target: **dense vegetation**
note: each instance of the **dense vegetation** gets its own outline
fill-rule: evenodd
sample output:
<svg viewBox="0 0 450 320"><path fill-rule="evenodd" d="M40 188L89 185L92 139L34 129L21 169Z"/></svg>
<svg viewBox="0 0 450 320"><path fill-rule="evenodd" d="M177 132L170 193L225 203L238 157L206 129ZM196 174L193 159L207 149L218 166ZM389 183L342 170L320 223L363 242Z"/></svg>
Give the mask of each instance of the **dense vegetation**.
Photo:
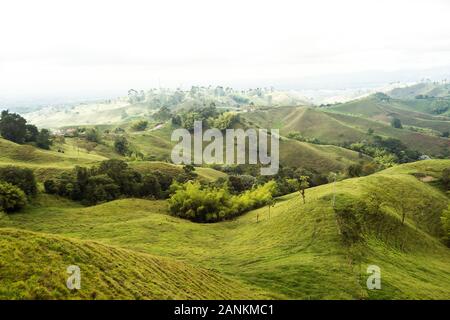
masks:
<svg viewBox="0 0 450 320"><path fill-rule="evenodd" d="M11 113L7 110L1 111L0 124L0 133L2 137L6 139L20 144L27 143L31 143L42 149L49 149L51 144L50 134L49 130L45 129L38 130L36 126L29 124L27 122L23 117L15 113Z"/></svg>
<svg viewBox="0 0 450 320"><path fill-rule="evenodd" d="M97 166L91 168L81 167L77 166L71 173L64 173L56 179L49 179L44 182L46 192L50 194L56 194L91 205L125 197L156 198L164 198L167 194L167 189L170 185L172 181L172 177L166 175L161 172L157 171L143 175L137 171L129 168L126 162L119 160L107 160L102 162Z"/></svg>
<svg viewBox="0 0 450 320"><path fill-rule="evenodd" d="M176 216L198 222L214 222L232 218L246 211L260 207L268 204L272 201L272 197L275 193L276 185L274 181L267 182L266 184L244 192L239 195L231 195L228 189L225 187L220 188L216 187L202 187L200 183L190 181L183 184L174 183L171 188L174 194L169 200L169 207L172 214Z"/></svg>

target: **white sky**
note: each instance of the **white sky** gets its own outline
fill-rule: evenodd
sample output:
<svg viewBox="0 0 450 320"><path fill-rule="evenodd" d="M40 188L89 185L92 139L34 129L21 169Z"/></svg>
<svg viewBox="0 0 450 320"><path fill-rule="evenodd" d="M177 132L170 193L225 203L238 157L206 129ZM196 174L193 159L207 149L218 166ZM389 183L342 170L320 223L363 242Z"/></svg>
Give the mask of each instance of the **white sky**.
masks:
<svg viewBox="0 0 450 320"><path fill-rule="evenodd" d="M99 92L124 92L131 87L145 89L155 86L188 87L192 84L213 84L258 86L262 83L277 86L277 82L288 80L292 82L306 78L371 71L386 72L421 69L450 66L450 1L440 0L374 0L366 1L362 0L258 1L241 0L213 1L186 0L134 1L99 1L1 0L0 5L0 95L19 95L84 94Z"/></svg>

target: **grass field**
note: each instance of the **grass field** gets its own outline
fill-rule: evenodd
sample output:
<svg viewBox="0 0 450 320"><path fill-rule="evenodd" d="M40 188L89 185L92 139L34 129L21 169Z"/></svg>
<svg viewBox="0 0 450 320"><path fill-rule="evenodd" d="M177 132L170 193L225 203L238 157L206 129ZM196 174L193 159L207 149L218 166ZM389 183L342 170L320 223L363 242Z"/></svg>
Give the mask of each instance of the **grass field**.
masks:
<svg viewBox="0 0 450 320"><path fill-rule="evenodd" d="M1 217L0 224L2 234L18 234L17 253L32 242L45 243L20 230L38 232L40 237L59 243L85 245L94 241L103 249L126 253L131 256L129 264L149 253L156 259L171 259L187 268L207 268L211 273L235 281L230 283L230 297L248 298L248 289L270 298L305 299L426 299L447 299L450 295L450 251L439 240L441 234L439 216L449 202L448 198L436 185L422 182L411 174L419 172L429 175L439 177L443 169L450 166L450 160L430 160L395 167L367 177L350 179L333 184L307 189L306 204L302 204L297 193L279 198L270 215L267 207L252 211L234 220L212 224L199 224L169 216L166 202L132 199L120 200L92 207L81 207L75 203L48 195L40 195L24 212ZM348 245L344 243L341 227L336 218L331 199L335 191L337 205L351 199L365 201L369 195L376 193L384 203L380 215L371 217L361 233L364 240L358 244ZM382 271L382 290L370 291L365 288L366 269L369 264L379 265ZM19 296L32 289L18 289L13 268L1 279L2 296ZM403 203L413 203L407 209L406 223L402 226L400 210ZM88 264L89 256L81 256L75 261L85 268L97 268ZM40 283L48 291L65 283L51 281ZM25 265L30 256L18 254L12 263ZM189 298L198 297L207 289L192 287ZM64 260L54 266L56 273L64 273L66 263L72 262ZM80 290L72 298L87 298L92 292ZM129 278L127 264L123 261L127 283L141 284ZM154 297L144 288L138 291L142 297ZM168 289L165 296L172 298L180 297ZM114 259L114 263L122 264L121 259ZM141 279L150 279L143 272ZM3 256L12 250L3 250ZM98 293L99 298L109 295ZM17 243L11 240L7 246ZM28 283L31 288L36 284ZM122 296L130 295L125 291Z"/></svg>

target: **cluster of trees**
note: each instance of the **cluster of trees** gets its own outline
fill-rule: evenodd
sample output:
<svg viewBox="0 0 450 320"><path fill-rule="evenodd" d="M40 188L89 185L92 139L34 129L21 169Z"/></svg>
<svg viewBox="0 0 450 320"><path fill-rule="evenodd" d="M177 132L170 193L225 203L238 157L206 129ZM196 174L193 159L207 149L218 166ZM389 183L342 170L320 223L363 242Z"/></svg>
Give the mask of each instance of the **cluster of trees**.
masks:
<svg viewBox="0 0 450 320"><path fill-rule="evenodd" d="M144 175L128 167L126 162L119 160L107 160L100 163L100 165L92 168L76 167L71 173L63 173L59 178L46 180L44 183L45 191L50 194L56 194L90 205L109 201L124 197L155 198L162 198L167 197L169 188L172 182L173 177L158 171Z"/></svg>
<svg viewBox="0 0 450 320"><path fill-rule="evenodd" d="M23 117L18 114L14 113L10 113L7 109L1 112L0 123L0 133L3 138L14 142L20 144L27 143L31 143L40 148L45 149L49 149L52 143L49 130L45 129L37 130L39 129L35 126L27 123L27 122Z"/></svg>
<svg viewBox="0 0 450 320"><path fill-rule="evenodd" d="M356 151L366 154L374 158L375 162L384 167L390 167L397 163L405 163L415 161L419 159L422 154L417 151L408 149L400 140L393 138L384 138L377 135L373 136L373 142L363 141L344 146L350 149Z"/></svg>
<svg viewBox="0 0 450 320"><path fill-rule="evenodd" d="M37 186L34 174L30 169L20 168L12 166L0 168L0 211L4 211L8 213L21 210L27 203L27 199L33 196L37 193Z"/></svg>
<svg viewBox="0 0 450 320"><path fill-rule="evenodd" d="M189 181L183 184L175 182L171 187L172 196L169 200L169 208L172 214L176 216L198 222L214 222L232 218L246 211L271 203L276 190L276 182L270 181L265 184L246 191L238 195L232 195L226 185L219 187L203 186L197 181Z"/></svg>
<svg viewBox="0 0 450 320"><path fill-rule="evenodd" d="M211 105L180 112L182 113L172 115L172 124L176 126L180 126L188 130L194 130L194 121L202 121L203 128L216 128L220 130L224 130L232 127L239 119L239 115L235 113L231 112L226 112L220 113L217 109L214 103L209 104Z"/></svg>

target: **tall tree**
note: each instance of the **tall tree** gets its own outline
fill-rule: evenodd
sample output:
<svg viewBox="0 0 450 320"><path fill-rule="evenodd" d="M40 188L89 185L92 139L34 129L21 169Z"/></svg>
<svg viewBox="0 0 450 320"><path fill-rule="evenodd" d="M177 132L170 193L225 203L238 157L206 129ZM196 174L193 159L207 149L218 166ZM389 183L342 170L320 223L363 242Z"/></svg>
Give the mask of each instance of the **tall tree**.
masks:
<svg viewBox="0 0 450 320"><path fill-rule="evenodd" d="M19 115L15 113L11 113L7 110L3 110L1 114L0 123L0 133L2 137L13 142L21 144L25 142L26 132L26 120Z"/></svg>

